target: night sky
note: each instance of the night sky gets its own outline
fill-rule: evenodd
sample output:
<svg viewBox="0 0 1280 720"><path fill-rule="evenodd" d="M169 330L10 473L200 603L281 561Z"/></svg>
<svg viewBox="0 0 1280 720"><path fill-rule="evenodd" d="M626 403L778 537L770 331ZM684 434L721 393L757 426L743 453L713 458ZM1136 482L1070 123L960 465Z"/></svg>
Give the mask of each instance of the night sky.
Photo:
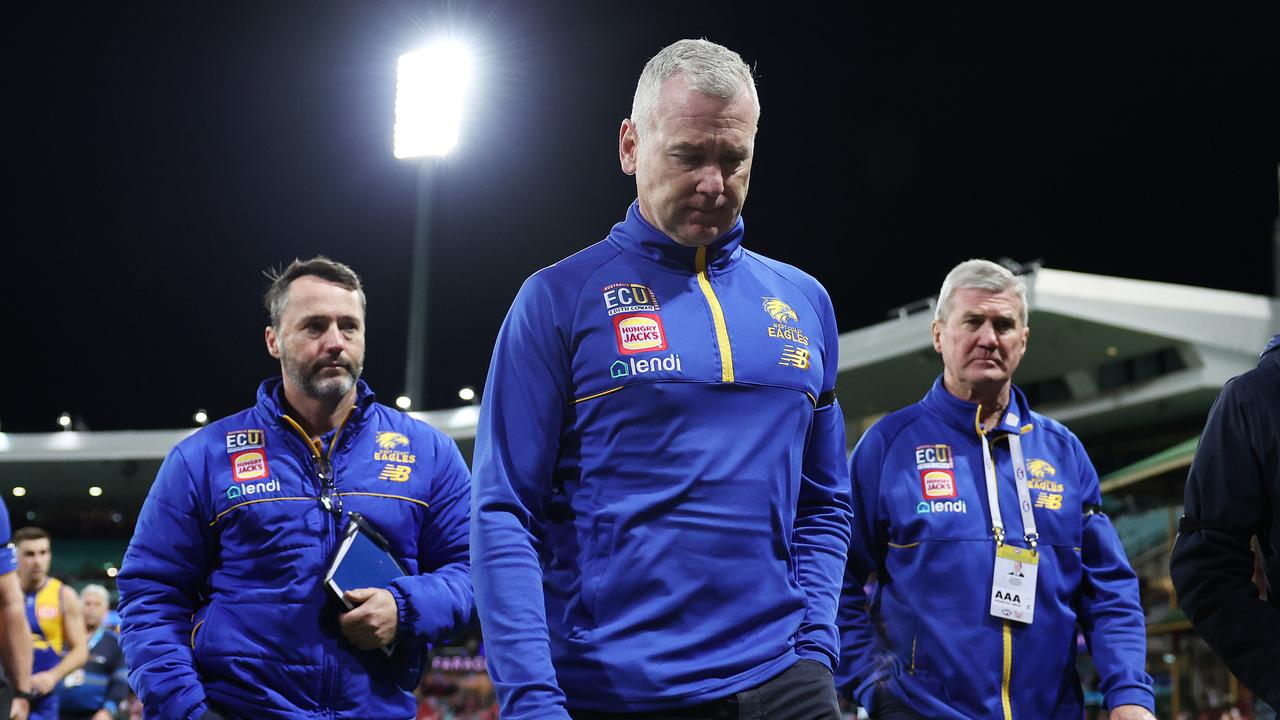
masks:
<svg viewBox="0 0 1280 720"><path fill-rule="evenodd" d="M761 14L744 3L526 3L289 2L39 4L19 10L10 25L10 199L4 245L4 303L18 323L6 335L0 425L4 431L50 431L64 409L94 430L183 426L198 406L220 416L251 404L257 381L279 370L262 348L264 269L321 252L351 264L364 278L369 296L367 379L386 403L403 389L407 294L418 169L391 156L396 57L441 31L466 36L475 44L480 78L460 145L439 169L430 264L429 407L455 406L458 387L483 384L493 339L518 286L528 274L602 238L634 197L634 181L618 170L616 138L644 61L664 45L681 37L706 37L736 49L756 68L763 111L746 217L746 246L811 271L834 297L841 332L879 322L889 309L933 294L950 265L972 256L1043 260L1049 267L1272 294L1272 234L1277 208L1276 164L1280 157L1280 30L1276 3L1216 3L1188 11L1154 3L985 8L922 4L890 11L795 12L807 3L773 3Z"/></svg>

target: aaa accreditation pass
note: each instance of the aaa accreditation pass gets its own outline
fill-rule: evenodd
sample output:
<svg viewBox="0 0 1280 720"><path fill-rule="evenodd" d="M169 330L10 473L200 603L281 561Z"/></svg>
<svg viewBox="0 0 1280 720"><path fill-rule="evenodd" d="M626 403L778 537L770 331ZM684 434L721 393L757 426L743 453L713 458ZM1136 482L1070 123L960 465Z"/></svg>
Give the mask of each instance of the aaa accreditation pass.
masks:
<svg viewBox="0 0 1280 720"><path fill-rule="evenodd" d="M1033 622L1038 565L1038 554L1034 551L1005 544L997 545L994 576L991 593L990 614L998 618L1028 624Z"/></svg>

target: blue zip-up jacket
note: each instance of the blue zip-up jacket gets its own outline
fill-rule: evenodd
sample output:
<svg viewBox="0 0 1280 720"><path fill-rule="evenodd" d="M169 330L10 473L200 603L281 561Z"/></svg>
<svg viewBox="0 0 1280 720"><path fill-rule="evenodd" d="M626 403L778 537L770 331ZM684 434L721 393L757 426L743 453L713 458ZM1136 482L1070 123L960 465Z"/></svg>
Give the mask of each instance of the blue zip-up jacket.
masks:
<svg viewBox="0 0 1280 720"><path fill-rule="evenodd" d="M989 614L995 551L977 419L978 406L952 396L939 378L922 401L883 418L868 430L849 459L856 517L839 618L842 636L838 684L854 683L859 703L874 710L876 691L888 693L923 716L935 719L1078 720L1083 714L1082 691L1075 667L1077 623L1085 633L1108 707L1134 703L1154 711L1152 680L1145 672L1146 640L1138 583L1112 525L1100 511L1099 479L1078 438L1061 424L1031 411L1020 389L1012 387L1010 407L999 428L989 431L997 473L998 496L1008 544L1027 548L1007 436L1019 432L1039 539L1036 600L1032 625L1000 620ZM876 574L869 610L863 587L872 572Z"/></svg>
<svg viewBox="0 0 1280 720"><path fill-rule="evenodd" d="M742 249L743 222L705 249L680 246L643 220L635 203L605 240L535 274L523 285L504 323L494 350L477 436L472 532L473 576L489 662L504 720L565 718L567 707L638 713L697 704L757 686L804 657L833 667L837 651L835 610L850 530L843 420L834 399L838 338L830 298L816 280L794 268Z"/></svg>
<svg viewBox="0 0 1280 720"><path fill-rule="evenodd" d="M262 383L255 406L205 427L178 444L165 459L145 502L118 577L122 639L132 685L152 718L198 719L212 706L230 717L275 720L290 718L406 719L414 714L413 690L419 681L428 643L443 638L467 621L472 608L468 553L469 475L455 444L447 436L397 410L375 403L372 392L360 381L355 406L343 425L322 437L317 448L284 412L280 378ZM343 607L322 584L342 521L322 507L323 484L316 472L321 455L331 464L343 510L361 512L381 531L408 574L389 586L399 611L395 654L359 650L342 636L337 619Z"/></svg>

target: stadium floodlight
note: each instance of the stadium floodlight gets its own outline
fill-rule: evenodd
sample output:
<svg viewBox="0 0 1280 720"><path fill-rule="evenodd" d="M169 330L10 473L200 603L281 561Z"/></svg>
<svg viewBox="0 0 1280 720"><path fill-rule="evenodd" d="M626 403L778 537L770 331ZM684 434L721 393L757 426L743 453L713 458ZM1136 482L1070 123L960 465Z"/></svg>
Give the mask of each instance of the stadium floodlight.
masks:
<svg viewBox="0 0 1280 720"><path fill-rule="evenodd" d="M408 411L412 404L412 399L405 395L400 395L395 399L395 404L399 409Z"/></svg>
<svg viewBox="0 0 1280 720"><path fill-rule="evenodd" d="M458 396L462 401L470 402L474 400L476 396L476 393L474 388L470 386L465 386L458 391Z"/></svg>
<svg viewBox="0 0 1280 720"><path fill-rule="evenodd" d="M26 495L27 491L25 487L19 486L15 486L12 490L12 494L16 497L22 497Z"/></svg>
<svg viewBox="0 0 1280 720"><path fill-rule="evenodd" d="M57 422L60 427L65 430L69 430L72 425L72 416L68 413L64 412L57 418Z"/></svg>
<svg viewBox="0 0 1280 720"><path fill-rule="evenodd" d="M103 491L101 487L97 486L91 486L88 491L90 495L94 497L98 497L102 495Z"/></svg>
<svg viewBox="0 0 1280 720"><path fill-rule="evenodd" d="M394 156L401 159L425 156L443 156L457 144L466 92L471 80L471 59L469 50L458 41L441 41L423 49L402 55L398 58L394 137Z"/></svg>
<svg viewBox="0 0 1280 720"><path fill-rule="evenodd" d="M114 567L110 567L106 569L106 575L110 578L115 578L118 574L118 569Z"/></svg>
<svg viewBox="0 0 1280 720"><path fill-rule="evenodd" d="M194 413L193 418L194 422L202 426L208 422L208 413L203 409L199 409Z"/></svg>

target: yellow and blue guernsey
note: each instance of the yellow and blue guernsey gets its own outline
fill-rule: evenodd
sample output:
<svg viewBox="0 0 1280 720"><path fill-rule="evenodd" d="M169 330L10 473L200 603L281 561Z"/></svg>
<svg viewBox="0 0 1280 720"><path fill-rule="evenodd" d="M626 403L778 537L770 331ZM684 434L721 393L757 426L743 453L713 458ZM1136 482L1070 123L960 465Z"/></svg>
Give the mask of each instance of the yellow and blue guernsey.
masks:
<svg viewBox="0 0 1280 720"><path fill-rule="evenodd" d="M63 630L61 593L63 582L55 578L48 578L40 588L32 592L25 593L27 619L32 632L34 654L33 661L33 672L41 672L55 667L65 653Z"/></svg>
<svg viewBox="0 0 1280 720"><path fill-rule="evenodd" d="M473 609L467 553L469 472L450 437L398 410L378 404L364 381L358 381L356 404L340 427L313 441L287 413L279 377L261 384L255 406L201 429L177 445L164 461L143 507L118 578L123 645L132 686L146 706L148 719L197 720L213 707L229 717L268 720L323 718L330 720L402 720L414 714L414 695L430 643L442 640L466 623ZM359 511L381 531L406 574L387 587L398 607L395 653L358 649L340 632L339 615L344 609L322 584L343 523L339 511Z"/></svg>
<svg viewBox="0 0 1280 720"><path fill-rule="evenodd" d="M27 619L32 633L33 651L32 673L50 670L58 664L65 653L65 641L63 623L62 592L63 582L55 578L48 578L44 584L35 591L25 593L25 604ZM59 692L55 691L34 701L31 710L32 717L42 720L55 720L59 710Z"/></svg>
<svg viewBox="0 0 1280 720"><path fill-rule="evenodd" d="M1078 720L1084 712L1081 684L1076 669L1077 625L1084 631L1108 708L1133 703L1154 710L1152 680L1145 671L1146 637L1138 583L1112 525L1100 511L1099 479L1079 440L1063 425L1030 410L1020 389L1012 387L1010 408L997 428L986 432L996 470L997 498L1008 544L1028 548L1014 476L1011 436L1015 434L1026 466L1028 497L1038 535L1034 620L1028 625L994 617L989 613L996 551L976 405L952 396L939 377L922 401L886 416L871 427L859 442L849 462L856 519L839 619L843 641L837 683L853 685L858 702L874 711L885 694L925 717L941 720ZM872 573L877 577L869 599L863 587Z"/></svg>
<svg viewBox="0 0 1280 720"><path fill-rule="evenodd" d="M699 704L759 685L804 658L832 667L837 657L836 605L849 537L849 498L842 414L834 399L838 338L832 305L824 288L810 275L742 248L743 221L706 248L682 247L645 221L634 204L606 239L532 276L519 291L496 342L477 434L472 529L473 578L489 664L505 720L566 718L566 708L640 713Z"/></svg>

